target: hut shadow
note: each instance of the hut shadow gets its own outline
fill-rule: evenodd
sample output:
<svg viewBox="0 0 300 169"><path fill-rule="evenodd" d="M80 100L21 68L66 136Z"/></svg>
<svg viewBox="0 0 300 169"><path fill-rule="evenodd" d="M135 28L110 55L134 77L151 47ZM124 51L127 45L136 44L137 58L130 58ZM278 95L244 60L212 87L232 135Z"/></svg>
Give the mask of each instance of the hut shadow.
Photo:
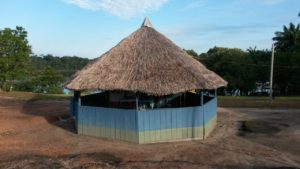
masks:
<svg viewBox="0 0 300 169"><path fill-rule="evenodd" d="M49 123L57 127L59 127L67 131L72 133L76 133L75 122L73 118L69 115L69 100L67 99L44 99L37 95L28 100L24 101L23 105L22 103L21 113L26 115L40 117L44 119ZM34 118L31 123L36 123L34 122L42 120L38 118Z"/></svg>

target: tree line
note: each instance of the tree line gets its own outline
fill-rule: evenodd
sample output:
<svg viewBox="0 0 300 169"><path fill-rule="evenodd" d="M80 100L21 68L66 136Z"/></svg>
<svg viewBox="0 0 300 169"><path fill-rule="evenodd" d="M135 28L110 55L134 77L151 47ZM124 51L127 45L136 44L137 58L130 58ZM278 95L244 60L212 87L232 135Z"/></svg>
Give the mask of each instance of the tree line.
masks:
<svg viewBox="0 0 300 169"><path fill-rule="evenodd" d="M84 66L90 61L86 58L81 58L74 56L69 56L59 57L51 55L40 55L42 56L33 55L31 48L27 39L27 31L23 28L18 25L15 29L7 28L0 30L0 91L10 91L14 90L19 91L28 91L40 93L63 93L62 87L63 83L73 74Z"/></svg>
<svg viewBox="0 0 300 169"><path fill-rule="evenodd" d="M263 88L269 87L271 59L271 50L257 50L256 47L250 47L245 51L235 48L227 48L215 47L210 49L205 53L198 54L193 50L187 50L185 51L202 63L209 69L215 72L228 81L227 91L234 91L238 89L241 93L241 95L246 95L255 94L258 88L264 89ZM273 37L275 48L274 73L274 82L273 89L277 95L300 95L300 24L291 23L287 26L283 25L283 30L275 32L275 36Z"/></svg>
<svg viewBox="0 0 300 169"><path fill-rule="evenodd" d="M21 91L29 91L41 93L62 93L62 89L63 83L69 79L76 71L84 67L90 60L86 58L82 58L75 56L65 56L61 57L50 55L51 54L38 56L33 54L27 39L27 31L18 25L15 29L7 28L0 30L0 91L10 91L14 90ZM246 51L236 48L213 47L205 53L198 54L193 50L186 50L186 52L205 65L209 69L215 72L228 81L227 92L239 90L242 95L246 95L253 94L259 88L263 89L269 85L270 73L271 51L267 49L258 51L256 47L249 47ZM275 32L274 38L276 49L274 67L274 90L277 95L300 95L300 25L291 23L287 26L284 26L282 31Z"/></svg>

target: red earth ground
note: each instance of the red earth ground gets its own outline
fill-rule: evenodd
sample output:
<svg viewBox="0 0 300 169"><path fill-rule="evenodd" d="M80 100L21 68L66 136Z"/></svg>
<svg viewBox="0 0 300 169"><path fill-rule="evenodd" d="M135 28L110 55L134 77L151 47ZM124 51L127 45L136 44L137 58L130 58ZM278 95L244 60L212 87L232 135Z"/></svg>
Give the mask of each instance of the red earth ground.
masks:
<svg viewBox="0 0 300 169"><path fill-rule="evenodd" d="M5 97L0 97L0 168L23 168L27 169L36 168L235 168L263 168L267 169L276 168L300 168L300 109L280 109L218 108L218 122L216 128L210 137L205 140L165 143L139 145L125 142L78 135L75 132L73 120L68 117L68 108L69 102L65 100L36 100L38 99L27 100Z"/></svg>

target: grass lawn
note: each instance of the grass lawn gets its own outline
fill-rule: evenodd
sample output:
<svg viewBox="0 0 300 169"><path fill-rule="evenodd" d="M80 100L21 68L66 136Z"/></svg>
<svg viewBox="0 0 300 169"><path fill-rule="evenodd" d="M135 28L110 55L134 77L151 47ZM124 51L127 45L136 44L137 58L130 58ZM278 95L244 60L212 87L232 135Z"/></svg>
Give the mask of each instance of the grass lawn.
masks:
<svg viewBox="0 0 300 169"><path fill-rule="evenodd" d="M263 108L284 108L282 109L291 108L300 108L300 96L296 96L286 97L285 96L281 97L277 97L272 101L270 101L269 97L262 97L242 96L236 97L232 96L219 96L218 99L218 106L223 107L244 107Z"/></svg>
<svg viewBox="0 0 300 169"><path fill-rule="evenodd" d="M68 99L72 96L71 95L61 94L44 94L28 92L20 92L14 91L12 92L0 92L0 97L10 97L18 99L29 100L33 100L31 101L38 100L61 100Z"/></svg>

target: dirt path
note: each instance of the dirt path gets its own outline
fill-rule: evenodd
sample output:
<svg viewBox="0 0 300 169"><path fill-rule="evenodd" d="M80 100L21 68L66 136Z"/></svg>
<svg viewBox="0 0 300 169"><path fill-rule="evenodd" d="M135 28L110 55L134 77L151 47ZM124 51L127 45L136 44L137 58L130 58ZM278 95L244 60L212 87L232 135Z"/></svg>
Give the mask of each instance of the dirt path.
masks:
<svg viewBox="0 0 300 169"><path fill-rule="evenodd" d="M218 108L218 124L214 132L208 139L201 141L177 142L141 145L77 135L74 131L73 121L68 118L67 114L69 102L65 101L34 101L18 100L6 98L0 98L0 168L97 168L300 168L300 110L279 110L257 109L230 109Z"/></svg>

